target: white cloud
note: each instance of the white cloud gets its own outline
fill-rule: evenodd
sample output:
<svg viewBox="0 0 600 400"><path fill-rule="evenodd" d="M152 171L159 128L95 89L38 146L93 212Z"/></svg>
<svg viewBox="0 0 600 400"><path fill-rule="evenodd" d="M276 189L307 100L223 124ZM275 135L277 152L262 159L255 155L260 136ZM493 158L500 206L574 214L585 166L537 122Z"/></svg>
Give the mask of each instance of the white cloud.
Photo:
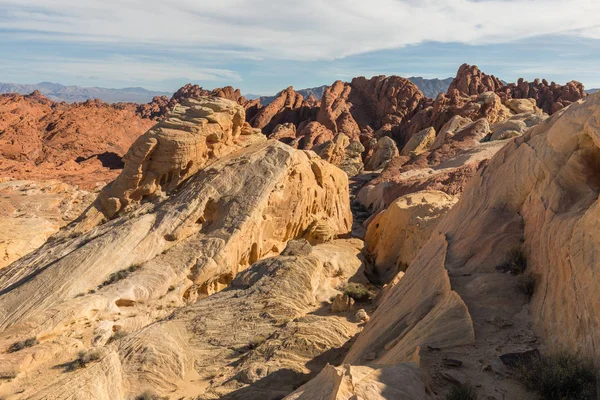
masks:
<svg viewBox="0 0 600 400"><path fill-rule="evenodd" d="M471 44L503 43L534 36L560 34L599 38L600 31L597 17L600 13L600 1L596 0L305 0L104 0L100 2L80 0L0 0L0 28L21 31L23 35L40 34L47 40L64 40L121 44L148 44L163 49L185 49L197 53L199 48L226 48L245 57L279 58L297 60L313 60L337 58L369 51L401 47L426 41L455 42Z"/></svg>
<svg viewBox="0 0 600 400"><path fill-rule="evenodd" d="M60 57L41 57L33 55L25 60L19 58L14 60L6 59L0 62L0 66L7 71L11 69L16 70L22 69L25 62L29 73L43 77L51 71L53 75L57 75L65 77L77 77L84 80L117 81L123 84L135 84L139 82L158 82L185 78L192 81L234 83L242 80L237 72L226 69L200 67L180 62L175 63L171 61L144 57L128 57L116 56L100 59L96 59Z"/></svg>

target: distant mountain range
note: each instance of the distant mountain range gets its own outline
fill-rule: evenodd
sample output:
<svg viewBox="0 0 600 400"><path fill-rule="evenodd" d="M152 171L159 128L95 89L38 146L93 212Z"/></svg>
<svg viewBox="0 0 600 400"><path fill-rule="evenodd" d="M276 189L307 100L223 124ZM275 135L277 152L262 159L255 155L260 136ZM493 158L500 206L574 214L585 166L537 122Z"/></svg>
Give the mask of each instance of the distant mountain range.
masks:
<svg viewBox="0 0 600 400"><path fill-rule="evenodd" d="M595 88L591 89L585 90L586 93L591 94L595 93L596 92L600 91L600 88Z"/></svg>
<svg viewBox="0 0 600 400"><path fill-rule="evenodd" d="M40 92L50 99L56 101L63 101L71 103L76 102L82 102L91 99L100 99L106 103L124 102L147 103L151 101L153 97L165 95L170 97L173 93L152 91L139 87L134 87L119 89L111 89L95 87L67 86L55 83L47 82L42 82L37 84L22 84L0 83L0 94L11 93L28 94L36 90Z"/></svg>
<svg viewBox="0 0 600 400"><path fill-rule="evenodd" d="M427 79L420 77L410 77L406 79L408 79L418 87L423 93L427 97L432 98L436 98L438 94L442 92L446 93L450 85L454 78L450 77L445 79Z"/></svg>
<svg viewBox="0 0 600 400"><path fill-rule="evenodd" d="M151 91L140 87L134 87L119 89L112 89L96 87L67 86L60 84L48 82L43 82L36 84L24 84L0 83L0 94L11 93L28 94L37 90L54 101L81 102L91 99L99 99L108 103L123 102L148 103L156 96L163 96L171 97L172 93L168 92ZM420 77L410 77L409 80L419 87L426 97L434 98L441 92L446 92L453 78L441 79L427 79ZM306 98L311 95L320 100L328 85L296 90ZM260 99L261 104L266 105L272 102L278 95L264 96L246 94L246 99ZM599 89L590 89L587 93L591 93Z"/></svg>
<svg viewBox="0 0 600 400"><path fill-rule="evenodd" d="M329 87L328 85L324 85L319 87L296 90L296 92L300 94L305 98L309 97L311 94L320 101L325 91ZM261 104L264 106L269 104L277 97L279 93L272 96L263 96L250 94L243 96L251 100L260 99Z"/></svg>

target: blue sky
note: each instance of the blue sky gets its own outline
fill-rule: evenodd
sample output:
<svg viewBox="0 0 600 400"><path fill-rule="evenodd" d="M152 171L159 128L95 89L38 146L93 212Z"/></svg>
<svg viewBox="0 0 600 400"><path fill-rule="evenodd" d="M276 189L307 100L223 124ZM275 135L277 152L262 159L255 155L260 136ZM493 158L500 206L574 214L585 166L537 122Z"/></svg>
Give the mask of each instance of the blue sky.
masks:
<svg viewBox="0 0 600 400"><path fill-rule="evenodd" d="M312 87L360 76L389 75L436 77L453 77L462 62L478 65L483 71L510 82L520 77L530 80L538 77L562 83L572 79L582 81L587 88L600 87L600 21L600 0L413 0L218 0L0 0L0 82L29 83L48 81L86 86L119 87L140 86L156 90L173 91L188 81L209 88L228 85L241 88L244 93L271 94L291 85L297 88Z"/></svg>

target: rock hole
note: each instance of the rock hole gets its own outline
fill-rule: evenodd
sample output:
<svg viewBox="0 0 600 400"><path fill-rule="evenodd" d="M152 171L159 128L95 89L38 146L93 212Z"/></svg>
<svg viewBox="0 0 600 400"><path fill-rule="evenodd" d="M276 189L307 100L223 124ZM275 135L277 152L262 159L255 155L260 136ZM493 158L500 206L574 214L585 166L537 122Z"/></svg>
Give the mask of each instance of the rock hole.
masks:
<svg viewBox="0 0 600 400"><path fill-rule="evenodd" d="M119 299L115 301L116 306L121 307L132 307L137 303L133 300L125 299Z"/></svg>

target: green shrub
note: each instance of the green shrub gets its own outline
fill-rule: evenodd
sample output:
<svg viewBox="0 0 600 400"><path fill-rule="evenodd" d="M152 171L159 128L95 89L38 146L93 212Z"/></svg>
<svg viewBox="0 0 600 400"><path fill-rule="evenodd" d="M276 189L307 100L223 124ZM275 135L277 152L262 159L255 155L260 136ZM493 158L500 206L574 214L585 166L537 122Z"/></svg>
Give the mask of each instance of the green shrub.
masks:
<svg viewBox="0 0 600 400"><path fill-rule="evenodd" d="M114 332L107 342L107 344L109 344L113 342L121 339L127 336L127 334L126 332L122 330L117 330L119 331Z"/></svg>
<svg viewBox="0 0 600 400"><path fill-rule="evenodd" d="M167 399L166 397L162 397L151 391L146 391L136 397L135 400L163 400Z"/></svg>
<svg viewBox="0 0 600 400"><path fill-rule="evenodd" d="M498 267L498 269L505 272L509 272L516 275L524 273L527 267L527 261L524 253L521 248L516 248L510 251L508 259L504 264Z"/></svg>
<svg viewBox="0 0 600 400"><path fill-rule="evenodd" d="M0 380L7 380L9 381L16 378L17 377L17 373L15 372L8 372L6 373L0 374Z"/></svg>
<svg viewBox="0 0 600 400"><path fill-rule="evenodd" d="M76 359L72 361L62 365L66 372L73 371L79 369L84 368L90 363L96 361L100 359L100 352L97 350L90 350L86 351L80 351Z"/></svg>
<svg viewBox="0 0 600 400"><path fill-rule="evenodd" d="M592 362L579 359L574 356L561 354L552 356L542 356L534 358L531 362L517 366L519 372L518 376L529 389L539 392L545 400L592 400L597 398L597 376Z"/></svg>
<svg viewBox="0 0 600 400"><path fill-rule="evenodd" d="M530 297L533 295L537 282L537 278L534 274L530 273L526 273L520 276L519 276L517 284L520 291Z"/></svg>
<svg viewBox="0 0 600 400"><path fill-rule="evenodd" d="M105 280L102 284L98 286L98 289L109 285L117 282L126 278L132 273L136 271L142 267L139 265L133 265L129 267L129 268L121 270L111 274L107 280Z"/></svg>
<svg viewBox="0 0 600 400"><path fill-rule="evenodd" d="M355 283L349 283L344 289L344 294L348 296L356 301L364 301L369 300L371 296L369 291L364 285Z"/></svg>
<svg viewBox="0 0 600 400"><path fill-rule="evenodd" d="M16 342L11 345L8 350L8 353L13 353L21 350L28 347L31 347L39 343L36 337L32 337L20 342Z"/></svg>
<svg viewBox="0 0 600 400"><path fill-rule="evenodd" d="M448 400L477 400L478 398L476 393L472 386L466 384L464 385L456 385L446 394L445 399Z"/></svg>

